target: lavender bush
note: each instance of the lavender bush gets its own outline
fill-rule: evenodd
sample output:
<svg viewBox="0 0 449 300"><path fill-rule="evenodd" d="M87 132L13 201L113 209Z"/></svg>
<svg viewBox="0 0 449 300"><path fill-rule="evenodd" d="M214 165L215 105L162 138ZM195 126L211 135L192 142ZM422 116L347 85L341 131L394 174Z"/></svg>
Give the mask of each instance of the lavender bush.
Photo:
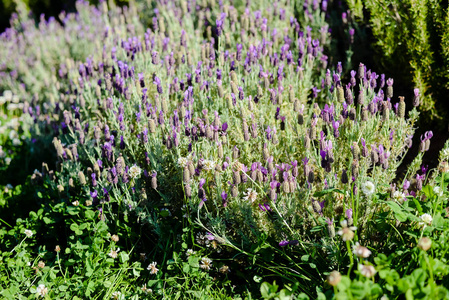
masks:
<svg viewBox="0 0 449 300"><path fill-rule="evenodd" d="M226 3L219 1L140 3L125 9L109 8L103 1L98 8L79 1L77 14L61 14L62 25L53 20L42 20L37 28L21 17L13 18L12 27L2 34L0 86L12 90L23 110L22 118L33 136L52 140L57 158L56 163L48 161L31 176L44 208L28 221L39 229L38 219L74 231L65 239L59 236L45 245L63 241L68 247L53 258L61 270L40 268L42 285L27 282L35 294L61 296L56 285L49 290L45 274L68 273L60 268L60 261L88 260L97 263L97 283L80 288L66 287L73 296L86 293L121 299L134 291L124 283L141 286L140 294L155 290L155 297L183 291L175 278L181 273L211 282L209 274L215 274L226 288L230 282L260 282L273 276L287 287L278 293L276 284L261 284L261 296L267 298L295 293L302 297L322 295L353 298L393 296L408 292L408 288L389 289L388 261L399 259L393 245L418 245L412 254L428 260L425 237L442 231L439 244L447 242L447 166L449 145L442 151L440 168L431 171L421 167L422 157L429 147L433 132L429 131L421 137L420 153L409 166L404 177L397 178L397 170L412 143L420 102L420 90L415 90L414 107L407 108L403 98L393 92L393 79L366 69L362 63L344 79L342 63L331 66L325 51L330 45L328 1L239 3ZM428 265L431 270L439 261L438 269L419 282L430 287L427 295L447 295L447 286L435 286L447 278L446 252L436 250ZM123 283L105 278L120 276L113 272L118 258ZM395 276L411 276L399 261ZM84 276L93 276L93 267L86 262ZM16 227L31 238L33 233L25 231L21 220ZM83 243L95 257L83 256ZM370 280L379 271L379 284ZM112 229L120 231L120 238L111 234ZM76 273L76 268L68 263L67 268ZM369 291L360 295L360 285ZM31 259L29 254L23 254L24 262ZM138 11L147 13L143 19L139 17Z"/></svg>

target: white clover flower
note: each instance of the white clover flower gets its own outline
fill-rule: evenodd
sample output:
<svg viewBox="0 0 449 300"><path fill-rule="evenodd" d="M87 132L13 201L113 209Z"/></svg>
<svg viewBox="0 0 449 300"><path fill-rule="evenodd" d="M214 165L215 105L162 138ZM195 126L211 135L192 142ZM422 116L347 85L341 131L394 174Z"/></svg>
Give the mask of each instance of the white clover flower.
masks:
<svg viewBox="0 0 449 300"><path fill-rule="evenodd" d="M180 167L185 168L183 167L187 166L188 162L188 159L185 157L179 157L177 162Z"/></svg>
<svg viewBox="0 0 449 300"><path fill-rule="evenodd" d="M404 201L404 200L406 197L404 193L399 191L395 191L392 196L393 199L397 202L402 204Z"/></svg>
<svg viewBox="0 0 449 300"><path fill-rule="evenodd" d="M195 255L196 253L197 252L192 249L188 249L186 252L186 256L188 257L192 255Z"/></svg>
<svg viewBox="0 0 449 300"><path fill-rule="evenodd" d="M141 173L141 168L139 166L135 165L133 165L129 170L129 175L131 179L134 179L139 177Z"/></svg>
<svg viewBox="0 0 449 300"><path fill-rule="evenodd" d="M358 242L354 245L353 249L353 253L358 257L363 258L368 258L372 253L369 249L363 246L361 246Z"/></svg>
<svg viewBox="0 0 449 300"><path fill-rule="evenodd" d="M374 267L375 266L370 265L366 265L360 264L358 266L359 272L360 270L361 275L366 277L369 278L375 275L377 272Z"/></svg>
<svg viewBox="0 0 449 300"><path fill-rule="evenodd" d="M153 262L149 264L147 268L148 271L149 269L150 273L151 274L158 274L156 273L160 270L156 268L157 262Z"/></svg>
<svg viewBox="0 0 449 300"><path fill-rule="evenodd" d="M46 297L44 296L48 293L48 289L47 286L46 288L44 284L40 284L36 289L36 294L37 294L41 297Z"/></svg>
<svg viewBox="0 0 449 300"><path fill-rule="evenodd" d="M12 141L13 146L20 146L21 145L21 141L17 138L14 138Z"/></svg>
<svg viewBox="0 0 449 300"><path fill-rule="evenodd" d="M363 193L368 197L374 194L375 190L375 186L373 182L369 181L364 182L361 187Z"/></svg>
<svg viewBox="0 0 449 300"><path fill-rule="evenodd" d="M440 197L443 196L443 190L440 188L442 187L436 186L433 188L433 191L436 195Z"/></svg>
<svg viewBox="0 0 449 300"><path fill-rule="evenodd" d="M112 299L119 299L119 298L121 294L121 292L119 291L115 291L117 292L113 292L111 296Z"/></svg>
<svg viewBox="0 0 449 300"><path fill-rule="evenodd" d="M207 171L209 171L214 170L215 166L215 162L211 160L203 160L203 169Z"/></svg>
<svg viewBox="0 0 449 300"><path fill-rule="evenodd" d="M421 214L420 219L423 221L418 223L422 226L423 225L427 226L425 225L429 225L431 224L433 219L431 215L426 213L422 215Z"/></svg>
<svg viewBox="0 0 449 300"><path fill-rule="evenodd" d="M117 259L118 253L120 250L120 248L115 249L117 250L111 249L111 250L109 254L108 254L111 258L115 259L116 257Z"/></svg>
<svg viewBox="0 0 449 300"><path fill-rule="evenodd" d="M244 193L245 197L243 197L244 200L248 200L252 202L250 203L254 203L257 200L258 194L256 191L250 188L248 188L246 193Z"/></svg>
<svg viewBox="0 0 449 300"><path fill-rule="evenodd" d="M26 229L24 232L25 234L28 238L32 237L33 233L31 230Z"/></svg>
<svg viewBox="0 0 449 300"><path fill-rule="evenodd" d="M144 284L141 289L145 294L150 294L152 293L152 289L151 288L147 288L146 284Z"/></svg>
<svg viewBox="0 0 449 300"><path fill-rule="evenodd" d="M357 230L357 227L353 226L348 227L348 225L347 220L342 220L340 223L342 229L337 232L337 234L342 236L342 240L345 241L349 241L353 239L354 237L354 231Z"/></svg>
<svg viewBox="0 0 449 300"><path fill-rule="evenodd" d="M9 139L12 140L19 137L18 133L16 132L18 131L12 130L11 130L9 134Z"/></svg>
<svg viewBox="0 0 449 300"><path fill-rule="evenodd" d="M209 271L211 268L212 264L212 260L206 257L204 257L201 259L201 263L200 268L205 269L203 270Z"/></svg>

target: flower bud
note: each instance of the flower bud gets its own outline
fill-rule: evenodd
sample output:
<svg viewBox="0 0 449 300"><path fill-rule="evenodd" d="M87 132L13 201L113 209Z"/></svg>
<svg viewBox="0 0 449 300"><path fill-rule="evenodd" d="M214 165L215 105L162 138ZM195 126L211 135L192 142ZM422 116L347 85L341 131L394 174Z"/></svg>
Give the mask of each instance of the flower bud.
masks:
<svg viewBox="0 0 449 300"><path fill-rule="evenodd" d="M343 184L347 184L349 182L348 178L347 171L346 169L343 169L341 177L341 181Z"/></svg>
<svg viewBox="0 0 449 300"><path fill-rule="evenodd" d="M187 165L188 169L189 169L190 175L191 177L195 175L195 169L192 161L189 161Z"/></svg>
<svg viewBox="0 0 449 300"><path fill-rule="evenodd" d="M237 147L236 145L233 149L232 156L234 160L238 159L240 155L240 151Z"/></svg>
<svg viewBox="0 0 449 300"><path fill-rule="evenodd" d="M311 141L309 137L309 135L306 135L304 139L304 146L306 150L310 149L311 145Z"/></svg>
<svg viewBox="0 0 449 300"><path fill-rule="evenodd" d="M267 145L267 143L265 143L263 149L263 156L264 160L267 160L269 157L270 156L269 153Z"/></svg>
<svg viewBox="0 0 449 300"><path fill-rule="evenodd" d="M153 173L151 176L151 186L153 189L157 189L157 173Z"/></svg>
<svg viewBox="0 0 449 300"><path fill-rule="evenodd" d="M94 168L93 169L95 173L97 178L100 178L101 176L100 168L97 162L94 164Z"/></svg>
<svg viewBox="0 0 449 300"><path fill-rule="evenodd" d="M187 198L191 198L192 192L190 184L186 184L185 187L185 194Z"/></svg>
<svg viewBox="0 0 449 300"><path fill-rule="evenodd" d="M361 119L364 123L365 122L367 121L369 117L368 110L365 108L362 109Z"/></svg>
<svg viewBox="0 0 449 300"><path fill-rule="evenodd" d="M354 159L351 166L352 176L357 179L357 178L359 174L359 165L358 160Z"/></svg>
<svg viewBox="0 0 449 300"><path fill-rule="evenodd" d="M274 133L271 140L274 145L277 145L279 142L279 140L276 133Z"/></svg>
<svg viewBox="0 0 449 300"><path fill-rule="evenodd" d="M338 86L337 89L337 98L338 102L342 103L345 102L344 93L344 89L340 86Z"/></svg>
<svg viewBox="0 0 449 300"><path fill-rule="evenodd" d="M386 101L383 101L382 110L382 121L384 122L388 122L389 120L389 110L388 105Z"/></svg>
<svg viewBox="0 0 449 300"><path fill-rule="evenodd" d="M190 180L190 172L187 166L185 166L183 170L183 181L184 183L188 183Z"/></svg>
<svg viewBox="0 0 449 300"><path fill-rule="evenodd" d="M420 89L414 89L414 93L413 104L414 107L418 107L420 105L419 90Z"/></svg>
<svg viewBox="0 0 449 300"><path fill-rule="evenodd" d="M231 188L231 196L235 198L238 197L238 189L236 185L233 185Z"/></svg>
<svg viewBox="0 0 449 300"><path fill-rule="evenodd" d="M233 171L233 181L234 185L237 185L241 183L241 177L240 172L236 171Z"/></svg>
<svg viewBox="0 0 449 300"><path fill-rule="evenodd" d="M313 124L312 124L309 130L309 134L310 140L316 140L317 138L317 130L315 125Z"/></svg>
<svg viewBox="0 0 449 300"><path fill-rule="evenodd" d="M398 105L398 109L397 113L399 118L404 118L405 116L406 105L404 99L405 98L401 96L399 97L400 101Z"/></svg>
<svg viewBox="0 0 449 300"><path fill-rule="evenodd" d="M360 149L357 143L358 142L353 142L353 144L351 148L351 150L353 157L354 160L360 160Z"/></svg>
<svg viewBox="0 0 449 300"><path fill-rule="evenodd" d="M419 152L425 152L426 150L426 141L421 141L419 148Z"/></svg>
<svg viewBox="0 0 449 300"><path fill-rule="evenodd" d="M295 101L295 94L293 89L291 85L289 87L289 101L292 103L296 102Z"/></svg>
<svg viewBox="0 0 449 300"><path fill-rule="evenodd" d="M311 170L308 172L307 179L309 183L313 183L314 181L314 172Z"/></svg>
<svg viewBox="0 0 449 300"><path fill-rule="evenodd" d="M303 125L304 123L304 117L302 113L298 113L298 123L299 125Z"/></svg>
<svg viewBox="0 0 449 300"><path fill-rule="evenodd" d="M356 117L356 111L354 107L352 107L349 112L349 119L353 121L355 121Z"/></svg>
<svg viewBox="0 0 449 300"><path fill-rule="evenodd" d="M363 79L365 76L365 68L364 64L360 63L359 65L358 72L358 77L359 79Z"/></svg>
<svg viewBox="0 0 449 300"><path fill-rule="evenodd" d="M81 185L83 186L87 184L84 173L81 171L78 172L78 177Z"/></svg>

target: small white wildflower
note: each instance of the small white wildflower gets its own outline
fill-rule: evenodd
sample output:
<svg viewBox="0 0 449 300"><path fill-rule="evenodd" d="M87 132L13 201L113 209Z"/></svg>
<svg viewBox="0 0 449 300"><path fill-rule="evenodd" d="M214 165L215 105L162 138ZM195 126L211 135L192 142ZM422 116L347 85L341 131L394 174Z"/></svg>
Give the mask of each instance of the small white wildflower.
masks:
<svg viewBox="0 0 449 300"><path fill-rule="evenodd" d="M18 133L14 130L11 130L9 134L9 139L12 140L19 137Z"/></svg>
<svg viewBox="0 0 449 300"><path fill-rule="evenodd" d="M244 193L245 195L244 200L250 200L252 204L253 203L257 200L258 194L256 191L250 188L248 188L246 193Z"/></svg>
<svg viewBox="0 0 449 300"><path fill-rule="evenodd" d="M75 206L79 206L79 201L77 200L71 203L73 204L71 205Z"/></svg>
<svg viewBox="0 0 449 300"><path fill-rule="evenodd" d="M366 277L369 278L375 275L377 272L374 267L375 266L369 265L358 264L360 265L358 267L361 274L361 275Z"/></svg>
<svg viewBox="0 0 449 300"><path fill-rule="evenodd" d="M419 241L417 246L418 246L419 249L426 251L430 249L432 244L432 240L430 238L426 237L422 237Z"/></svg>
<svg viewBox="0 0 449 300"><path fill-rule="evenodd" d="M186 256L188 257L192 255L195 255L196 253L197 252L192 249L188 249L186 252Z"/></svg>
<svg viewBox="0 0 449 300"><path fill-rule="evenodd" d="M392 196L393 199L397 202L401 204L405 201L404 200L406 197L404 193L399 191L395 191Z"/></svg>
<svg viewBox="0 0 449 300"><path fill-rule="evenodd" d="M141 172L141 168L139 166L135 165L133 165L129 170L129 177L132 179L138 178L140 176Z"/></svg>
<svg viewBox="0 0 449 300"><path fill-rule="evenodd" d="M152 289L151 288L147 288L146 284L144 284L141 289L145 294L150 294L152 293Z"/></svg>
<svg viewBox="0 0 449 300"><path fill-rule="evenodd" d="M347 220L342 220L340 223L342 229L337 232L337 234L342 236L342 240L345 241L349 241L353 239L354 237L354 231L357 230L357 227L353 226L348 227L348 225Z"/></svg>
<svg viewBox="0 0 449 300"><path fill-rule="evenodd" d="M367 182L363 183L361 188L363 193L368 197L375 193L375 187L374 183L370 181L365 181Z"/></svg>
<svg viewBox="0 0 449 300"><path fill-rule="evenodd" d="M6 156L6 154L3 150L2 146L0 146L0 158L5 158ZM0 134L2 134L1 131Z"/></svg>
<svg viewBox="0 0 449 300"><path fill-rule="evenodd" d="M48 289L47 286L46 288L44 284L40 284L36 289L36 294L37 294L42 297L46 297L44 296L48 293Z"/></svg>
<svg viewBox="0 0 449 300"><path fill-rule="evenodd" d="M433 188L433 191L436 195L440 197L443 196L443 190L440 188L442 187L436 186Z"/></svg>
<svg viewBox="0 0 449 300"><path fill-rule="evenodd" d="M212 260L206 257L204 257L201 259L201 263L200 268L205 269L203 270L209 271L211 268L212 264Z"/></svg>
<svg viewBox="0 0 449 300"><path fill-rule="evenodd" d="M33 233L31 230L26 229L24 232L25 234L28 238L32 237Z"/></svg>
<svg viewBox="0 0 449 300"><path fill-rule="evenodd" d="M8 102L12 100L13 96L13 94L11 90L5 90L3 93L4 98L6 102Z"/></svg>
<svg viewBox="0 0 449 300"><path fill-rule="evenodd" d="M158 274L156 273L160 270L156 268L157 262L153 262L149 264L147 268L148 271L149 269L150 273L151 274Z"/></svg>
<svg viewBox="0 0 449 300"><path fill-rule="evenodd" d="M363 246L362 246L357 242L354 247L353 249L353 253L358 257L363 258L368 258L372 253L369 249Z"/></svg>
<svg viewBox="0 0 449 300"><path fill-rule="evenodd" d="M332 286L337 286L339 282L340 282L342 277L340 272L334 270L334 271L331 272L328 277L328 283Z"/></svg>
<svg viewBox="0 0 449 300"><path fill-rule="evenodd" d="M422 226L423 225L429 225L431 224L433 219L431 215L426 213L422 215L421 214L420 218L423 222L418 223Z"/></svg>
<svg viewBox="0 0 449 300"><path fill-rule="evenodd" d="M10 165L10 164L12 160L12 158L8 157L4 159L6 160L5 161L6 165Z"/></svg>
<svg viewBox="0 0 449 300"><path fill-rule="evenodd" d="M119 291L115 291L117 292L113 292L111 296L112 299L119 299L119 298L121 294L121 292Z"/></svg>
<svg viewBox="0 0 449 300"><path fill-rule="evenodd" d="M211 160L203 160L203 169L207 171L209 171L214 170L215 166L215 162Z"/></svg>
<svg viewBox="0 0 449 300"><path fill-rule="evenodd" d="M21 145L21 141L17 138L14 138L12 141L13 146L20 146Z"/></svg>
<svg viewBox="0 0 449 300"><path fill-rule="evenodd" d="M111 258L115 259L116 257L117 259L118 253L120 250L120 248L115 249L117 250L111 249L111 250L109 254L108 254Z"/></svg>
<svg viewBox="0 0 449 300"><path fill-rule="evenodd" d="M179 166L183 168L187 166L188 163L188 159L185 157L179 157L177 162Z"/></svg>

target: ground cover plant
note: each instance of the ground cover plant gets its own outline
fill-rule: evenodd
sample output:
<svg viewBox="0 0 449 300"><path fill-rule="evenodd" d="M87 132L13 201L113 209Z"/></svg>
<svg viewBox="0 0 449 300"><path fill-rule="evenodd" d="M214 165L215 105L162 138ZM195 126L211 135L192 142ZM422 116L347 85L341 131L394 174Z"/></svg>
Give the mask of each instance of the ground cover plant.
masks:
<svg viewBox="0 0 449 300"><path fill-rule="evenodd" d="M1 293L3 298L100 298L127 299L152 298L253 299L298 299L429 298L448 298L449 222L448 218L449 142L441 152L438 166L432 170L421 164L433 136L431 129L420 137L419 153L401 177L397 171L412 144L422 100L420 89L414 89L413 105L407 108L403 97L394 93L394 80L358 64L355 70L343 70L351 63L334 62L330 30L337 6L330 1L228 2L204 1L138 2L122 9L102 1L97 8L79 0L76 14L61 13L58 20L42 18L37 25L24 13L13 16L10 27L0 37L0 89L5 90L2 97L1 200ZM9 183L12 170L32 154L41 164L26 181ZM350 60L354 32L346 23L347 53Z"/></svg>

